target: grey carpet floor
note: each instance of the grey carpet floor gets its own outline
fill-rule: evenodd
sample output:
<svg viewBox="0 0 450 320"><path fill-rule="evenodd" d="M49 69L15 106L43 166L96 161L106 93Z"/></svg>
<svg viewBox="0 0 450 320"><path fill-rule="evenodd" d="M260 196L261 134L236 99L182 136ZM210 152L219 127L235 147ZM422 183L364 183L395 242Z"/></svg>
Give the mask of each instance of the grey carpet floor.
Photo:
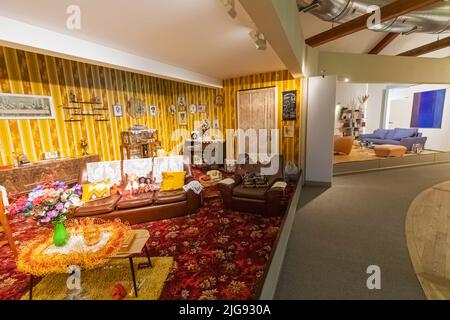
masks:
<svg viewBox="0 0 450 320"><path fill-rule="evenodd" d="M298 209L289 242L275 298L280 299L426 299L411 265L405 237L405 218L410 204L417 195L431 186L450 179L450 164L435 165L335 177L332 187L328 189L308 187L303 189ZM381 269L381 290L368 290L365 282L369 276L366 272L368 265L378 265Z"/></svg>

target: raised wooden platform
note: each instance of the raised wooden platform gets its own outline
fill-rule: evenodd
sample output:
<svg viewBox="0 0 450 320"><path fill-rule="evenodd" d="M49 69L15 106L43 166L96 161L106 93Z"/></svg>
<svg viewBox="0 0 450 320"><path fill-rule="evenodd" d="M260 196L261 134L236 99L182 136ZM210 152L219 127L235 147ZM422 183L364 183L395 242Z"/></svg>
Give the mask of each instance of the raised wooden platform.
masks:
<svg viewBox="0 0 450 320"><path fill-rule="evenodd" d="M340 175L364 172L368 171L385 170L400 167L404 167L424 165L439 163L450 162L450 152L440 152L428 150L425 151L420 155L408 153L401 157L393 157L385 158L376 156L373 150L368 149L363 151L354 147L350 155L334 155L333 173L335 176Z"/></svg>
<svg viewBox="0 0 450 320"><path fill-rule="evenodd" d="M406 220L406 238L411 260L418 278L428 299L439 300L446 300L450 299L450 181L448 181L428 189L415 198L409 209Z"/></svg>

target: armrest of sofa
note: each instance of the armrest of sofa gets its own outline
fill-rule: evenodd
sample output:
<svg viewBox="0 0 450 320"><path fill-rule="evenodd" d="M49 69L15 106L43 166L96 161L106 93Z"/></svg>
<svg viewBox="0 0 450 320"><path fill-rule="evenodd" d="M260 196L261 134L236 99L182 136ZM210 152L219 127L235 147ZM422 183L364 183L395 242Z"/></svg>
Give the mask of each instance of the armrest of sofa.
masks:
<svg viewBox="0 0 450 320"><path fill-rule="evenodd" d="M231 178L227 178L221 181L217 184L217 188L218 188L222 196L223 202L225 208L230 209L232 208L232 201L233 189L242 182L242 178L241 177L236 175L235 177Z"/></svg>
<svg viewBox="0 0 450 320"><path fill-rule="evenodd" d="M285 209L285 205L282 202L285 195L285 191L287 186L287 183L283 181L276 181L266 193L266 201L267 213L271 215L278 215L283 213Z"/></svg>
<svg viewBox="0 0 450 320"><path fill-rule="evenodd" d="M407 149L407 151L411 151L414 144L421 144L424 146L425 146L427 139L427 137L410 137L408 138L404 138L400 140L400 143L401 145L406 147Z"/></svg>
<svg viewBox="0 0 450 320"><path fill-rule="evenodd" d="M187 203L188 215L193 214L201 207L203 200L201 192L200 194L195 193L193 190L190 189L186 191Z"/></svg>

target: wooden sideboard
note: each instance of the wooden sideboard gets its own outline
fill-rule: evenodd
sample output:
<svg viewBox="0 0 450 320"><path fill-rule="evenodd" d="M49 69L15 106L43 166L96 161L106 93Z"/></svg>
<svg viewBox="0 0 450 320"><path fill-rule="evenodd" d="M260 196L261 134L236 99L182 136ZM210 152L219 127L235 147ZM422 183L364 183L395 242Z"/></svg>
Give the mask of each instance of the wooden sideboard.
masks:
<svg viewBox="0 0 450 320"><path fill-rule="evenodd" d="M77 183L80 168L90 162L96 162L100 161L99 155L90 155L77 158L66 158L55 160L46 160L15 168L12 167L8 168L0 169L0 185L4 186L8 193L26 194L40 184L52 180L62 181L72 185Z"/></svg>

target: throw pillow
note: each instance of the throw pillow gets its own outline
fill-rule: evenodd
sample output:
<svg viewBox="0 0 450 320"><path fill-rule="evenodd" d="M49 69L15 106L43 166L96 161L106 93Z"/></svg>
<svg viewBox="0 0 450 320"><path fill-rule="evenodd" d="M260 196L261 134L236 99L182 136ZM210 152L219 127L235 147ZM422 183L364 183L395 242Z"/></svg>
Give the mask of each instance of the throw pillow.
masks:
<svg viewBox="0 0 450 320"><path fill-rule="evenodd" d="M394 134L393 139L396 140L401 140L401 139L410 137L414 136L417 130L415 129L405 129L397 128L394 130Z"/></svg>
<svg viewBox="0 0 450 320"><path fill-rule="evenodd" d="M182 189L184 185L185 172L181 172L163 172L162 175L162 182L161 186L160 191L172 191Z"/></svg>
<svg viewBox="0 0 450 320"><path fill-rule="evenodd" d="M110 196L110 183L109 179L98 183L89 183L82 186L82 200L83 202L87 202L95 200L104 198Z"/></svg>
<svg viewBox="0 0 450 320"><path fill-rule="evenodd" d="M382 129L378 129L373 132L373 138L378 139L385 139L386 136L388 132L388 130Z"/></svg>

